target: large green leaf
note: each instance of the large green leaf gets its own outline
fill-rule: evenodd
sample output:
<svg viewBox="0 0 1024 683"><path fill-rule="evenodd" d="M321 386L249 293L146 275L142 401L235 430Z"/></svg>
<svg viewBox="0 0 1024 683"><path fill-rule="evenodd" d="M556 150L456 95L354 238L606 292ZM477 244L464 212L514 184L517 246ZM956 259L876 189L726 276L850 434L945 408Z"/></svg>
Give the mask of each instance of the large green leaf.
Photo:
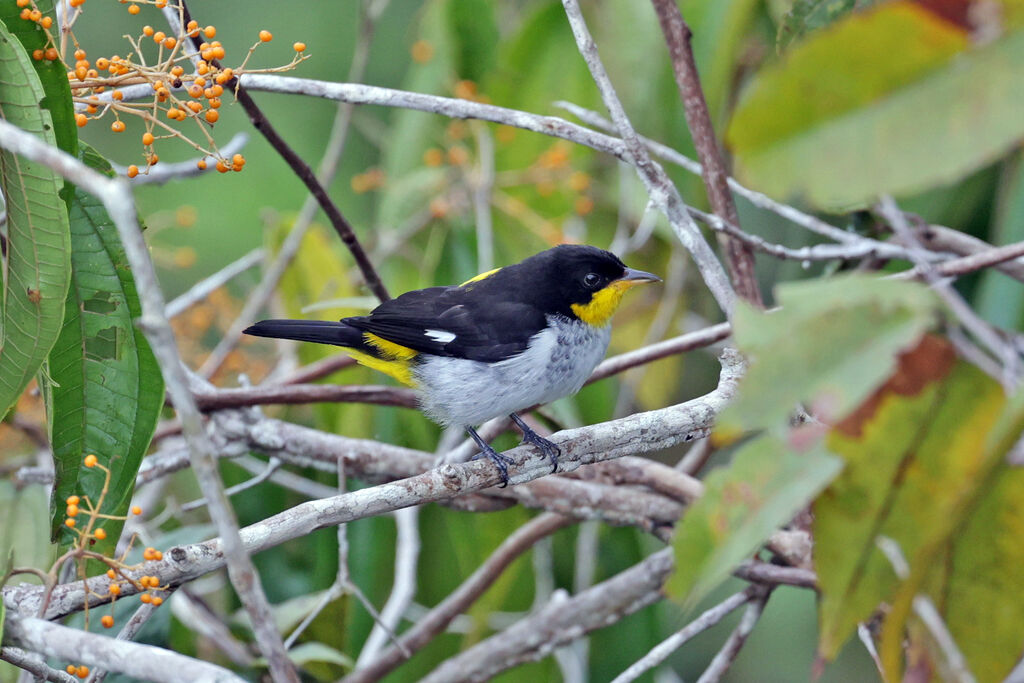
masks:
<svg viewBox="0 0 1024 683"><path fill-rule="evenodd" d="M0 180L7 211L7 258L0 325L0 415L6 414L40 367L57 338L61 327L69 280L70 241L66 206L59 195L64 181L47 167L2 150L0 154ZM0 23L0 115L7 121L39 137L50 145L56 145L51 115L39 105L46 97L29 57L20 43Z"/></svg>
<svg viewBox="0 0 1024 683"><path fill-rule="evenodd" d="M775 294L781 309L768 314L745 306L737 306L733 331L737 346L752 362L735 401L721 414L715 431L728 439L740 430L788 426L787 418L802 400L827 422L842 418L891 373L898 353L914 343L933 322L938 300L922 285L857 275L847 275L824 280L815 280L779 285Z"/></svg>
<svg viewBox="0 0 1024 683"><path fill-rule="evenodd" d="M826 659L834 656L859 622L867 619L882 601L891 603L903 592L930 592L978 679L1000 681L1015 663L1024 634L1024 550L1014 541L1024 526L1024 474L1003 465L1007 448L1019 431L1019 406L1004 410L1006 399L999 385L974 367L957 360L948 344L930 336L913 351L904 355L894 376L849 419L839 425L829 437L828 448L846 461L844 472L814 505L815 565L822 592L820 604L820 652ZM921 578L903 583L876 545L881 536L896 542L909 565L911 576Z"/></svg>
<svg viewBox="0 0 1024 683"><path fill-rule="evenodd" d="M138 469L151 440L164 400L163 383L159 368L146 339L133 323L141 311L132 275L115 227L98 199L78 189L73 200L71 216L72 252L72 280L61 334L47 361L51 382L45 382L56 478L50 527L55 538L62 526L64 499L71 494L88 495L95 504L105 483L102 471L82 467L83 456L92 453L113 472L102 510L106 514L123 515L128 507ZM82 155L86 165L110 175L110 165L88 146ZM117 542L121 523L106 519L107 541L94 548L101 551Z"/></svg>
<svg viewBox="0 0 1024 683"><path fill-rule="evenodd" d="M730 123L727 139L736 156L736 172L742 180L776 197L801 196L818 207L833 208L862 204L882 193L911 193L953 181L997 158L1024 136L1024 31L1009 26L1003 36L990 43L969 48L966 32L912 2L893 2L864 13L852 14L799 44L777 65L766 68L755 78Z"/></svg>
<svg viewBox="0 0 1024 683"><path fill-rule="evenodd" d="M782 19L779 26L777 38L777 49L781 51L806 34L829 25L856 8L872 4L876 0L795 0L789 10Z"/></svg>
<svg viewBox="0 0 1024 683"><path fill-rule="evenodd" d="M669 595L689 606L693 605L728 577L738 564L755 552L777 528L791 520L796 513L810 502L842 469L842 461L816 446L805 452L798 452L776 436L766 434L743 446L728 467L714 471L708 476L704 494L686 513L673 538L676 568L667 585Z"/></svg>

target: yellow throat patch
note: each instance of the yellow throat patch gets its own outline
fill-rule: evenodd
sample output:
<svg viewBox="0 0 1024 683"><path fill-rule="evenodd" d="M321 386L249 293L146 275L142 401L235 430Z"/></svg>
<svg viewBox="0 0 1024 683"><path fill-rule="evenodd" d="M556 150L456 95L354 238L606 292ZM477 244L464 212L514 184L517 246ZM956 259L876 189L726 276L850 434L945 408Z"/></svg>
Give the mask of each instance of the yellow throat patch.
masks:
<svg viewBox="0 0 1024 683"><path fill-rule="evenodd" d="M608 323L618 307L625 292L632 287L643 282L638 280L617 280L612 282L607 286L593 294L590 302L586 304L572 304L571 309L580 320L593 326L602 327Z"/></svg>
<svg viewBox="0 0 1024 683"><path fill-rule="evenodd" d="M418 354L415 350L389 341L371 333L364 333L364 340L378 350L380 357L368 354L352 349L344 350L360 364L388 375L408 386L415 387L415 382L412 376L411 360Z"/></svg>

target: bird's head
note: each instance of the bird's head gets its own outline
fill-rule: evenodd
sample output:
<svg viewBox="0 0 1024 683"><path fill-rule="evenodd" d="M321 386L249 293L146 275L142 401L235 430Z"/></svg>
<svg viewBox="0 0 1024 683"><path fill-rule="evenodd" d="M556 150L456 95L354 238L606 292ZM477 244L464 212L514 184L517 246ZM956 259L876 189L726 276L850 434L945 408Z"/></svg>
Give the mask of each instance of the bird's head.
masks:
<svg viewBox="0 0 1024 683"><path fill-rule="evenodd" d="M521 264L529 273L534 273L536 293L544 299L546 309L574 317L588 324L600 327L607 324L618 307L625 292L637 284L660 281L659 277L650 273L629 268L617 257L608 251L585 245L561 245L535 255Z"/></svg>

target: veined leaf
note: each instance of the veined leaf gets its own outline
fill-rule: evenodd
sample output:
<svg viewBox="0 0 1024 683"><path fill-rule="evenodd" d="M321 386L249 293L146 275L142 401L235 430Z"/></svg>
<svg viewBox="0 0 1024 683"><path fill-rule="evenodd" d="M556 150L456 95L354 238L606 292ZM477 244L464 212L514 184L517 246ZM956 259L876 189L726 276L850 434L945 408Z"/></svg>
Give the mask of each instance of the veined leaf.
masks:
<svg viewBox="0 0 1024 683"><path fill-rule="evenodd" d="M917 348L901 357L897 373L852 415L834 429L827 447L846 461L845 470L814 506L815 565L822 591L820 652L824 658L833 658L859 621L866 619L883 601L894 605L919 593L930 593L978 680L1001 681L1016 662L1024 631L1024 575L1020 545L1005 542L1024 527L1024 474L1004 465L1005 454L1020 432L1020 405L1008 406L1000 385L971 365L957 360L948 342L927 336ZM881 535L896 542L909 565L910 579L900 580L876 544ZM902 634L907 613L892 610L883 629ZM991 617L977 622L980 609Z"/></svg>
<svg viewBox="0 0 1024 683"><path fill-rule="evenodd" d="M7 257L0 326L0 415L6 414L40 367L60 332L69 280L70 241L66 206L59 195L64 181L47 167L27 160L5 150L0 150L0 181L7 208ZM7 121L39 137L51 146L56 144L51 116L40 104L45 95L30 58L18 40L0 23L0 115Z"/></svg>
<svg viewBox="0 0 1024 683"><path fill-rule="evenodd" d="M797 452L776 436L766 434L743 446L728 467L714 471L708 476L704 494L686 513L673 538L677 568L667 583L668 595L691 606L729 576L735 567L757 550L778 527L790 521L795 514L812 500L841 470L843 462L816 446L805 452Z"/></svg>
<svg viewBox="0 0 1024 683"><path fill-rule="evenodd" d="M742 381L737 399L720 415L715 433L726 440L742 430L788 426L787 419L799 401L806 401L823 420L830 421L842 418L891 374L898 353L914 343L933 322L938 300L923 285L856 275L786 284L777 288L776 297L782 309L769 313L738 305L733 326L737 346L751 360L750 369Z"/></svg>
<svg viewBox="0 0 1024 683"><path fill-rule="evenodd" d="M755 78L730 123L727 139L736 156L737 176L761 190L778 197L803 197L813 205L826 208L850 207L865 203L881 193L904 194L951 182L997 158L1024 136L1024 40L1024 32L1009 21L1004 35L991 43L969 48L966 31L914 3L893 1L866 12L849 15L795 47L778 65L770 66Z"/></svg>
<svg viewBox="0 0 1024 683"><path fill-rule="evenodd" d="M48 375L52 382L45 384L56 475L50 526L55 539L62 528L64 499L73 494L88 496L95 505L105 483L102 471L81 467L84 456L91 453L113 472L102 510L105 514L122 515L127 511L138 468L151 440L164 401L163 378L148 343L133 321L142 314L134 282L116 230L100 201L79 189L75 194L71 211L72 257L72 280L61 334L48 359ZM102 521L108 537L93 548L101 552L117 543L121 524L112 520ZM89 147L84 147L83 162L100 172L111 174L109 163Z"/></svg>

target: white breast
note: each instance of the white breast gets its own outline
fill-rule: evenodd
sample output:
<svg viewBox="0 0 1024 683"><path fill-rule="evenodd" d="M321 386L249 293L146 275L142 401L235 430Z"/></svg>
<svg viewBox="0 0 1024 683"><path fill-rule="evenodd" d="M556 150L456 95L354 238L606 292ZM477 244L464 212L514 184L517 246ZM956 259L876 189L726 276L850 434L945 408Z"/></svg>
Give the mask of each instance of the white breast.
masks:
<svg viewBox="0 0 1024 683"><path fill-rule="evenodd" d="M604 356L610 339L609 326L598 328L560 316L548 316L549 327L534 336L525 351L511 358L492 364L469 360L431 356L420 363L413 369L422 410L432 419L443 425L471 426L539 404L546 403L577 392Z"/></svg>

